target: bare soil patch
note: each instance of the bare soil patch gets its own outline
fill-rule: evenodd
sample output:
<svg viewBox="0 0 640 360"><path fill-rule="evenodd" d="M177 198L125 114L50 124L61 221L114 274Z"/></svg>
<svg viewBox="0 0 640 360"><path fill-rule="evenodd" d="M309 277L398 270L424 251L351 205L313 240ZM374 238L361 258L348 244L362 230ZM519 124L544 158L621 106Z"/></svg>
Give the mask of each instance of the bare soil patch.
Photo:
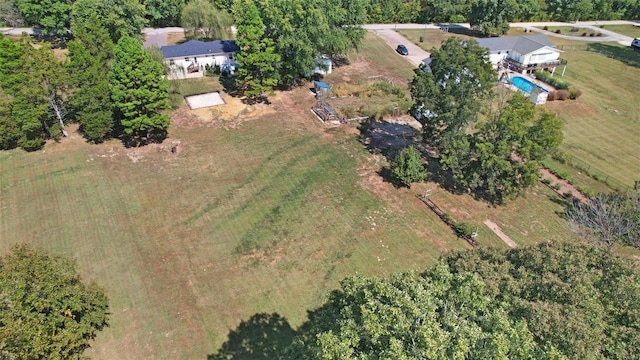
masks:
<svg viewBox="0 0 640 360"><path fill-rule="evenodd" d="M483 223L489 227L494 233L510 247L512 248L516 248L517 244L507 236L497 224L487 219Z"/></svg>

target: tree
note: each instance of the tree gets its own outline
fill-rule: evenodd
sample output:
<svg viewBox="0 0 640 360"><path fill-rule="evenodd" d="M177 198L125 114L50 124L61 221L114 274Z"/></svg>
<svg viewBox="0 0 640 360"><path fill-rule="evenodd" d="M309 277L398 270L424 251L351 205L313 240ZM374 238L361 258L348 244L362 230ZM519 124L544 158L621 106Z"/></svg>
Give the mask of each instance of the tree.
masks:
<svg viewBox="0 0 640 360"><path fill-rule="evenodd" d="M181 23L187 36L195 38L203 37L209 39L227 39L232 37L232 33L231 28L233 24L233 20L228 12L218 9L211 3L205 0L193 0L186 5L182 11L181 16Z"/></svg>
<svg viewBox="0 0 640 360"><path fill-rule="evenodd" d="M94 16L98 17L103 25L108 29L112 42L116 44L120 37L126 36L138 39L142 39L142 30L146 24L145 13L146 15L145 6L136 0L77 0L74 5L72 13L73 17L73 25L75 25L87 27L87 22Z"/></svg>
<svg viewBox="0 0 640 360"><path fill-rule="evenodd" d="M513 249L505 253L494 249L483 249L449 254L420 276L411 273L397 275L388 280L373 277L353 276L342 281L340 289L331 293L327 302L317 310L310 313L308 322L300 327L299 335L284 354L284 358L317 359L441 359L445 358L468 359L572 359L603 358L624 359L632 357L640 351L640 301L640 270L634 262L595 248L567 243L544 243L537 246Z"/></svg>
<svg viewBox="0 0 640 360"><path fill-rule="evenodd" d="M432 49L430 71L422 67L414 71L415 75L410 85L411 94L414 104L411 111L416 114L423 127L423 137L425 142L442 153L455 138L461 135L469 124L476 122L481 105L492 93L493 85L496 79L496 75L488 59L488 51L484 48L480 47L475 40L460 40L455 37L451 37L442 43L441 47Z"/></svg>
<svg viewBox="0 0 640 360"><path fill-rule="evenodd" d="M509 29L509 24L516 16L518 12L518 3L514 0L479 0L472 3L469 20L471 27L479 27L484 36L498 36L506 34Z"/></svg>
<svg viewBox="0 0 640 360"><path fill-rule="evenodd" d="M633 193L629 196L617 193L607 194L601 193L586 202L575 201L570 204L565 212L565 216L572 226L572 230L578 235L596 244L601 244L611 249L617 243L630 245L640 249L640 193Z"/></svg>
<svg viewBox="0 0 640 360"><path fill-rule="evenodd" d="M545 158L549 153L557 148L562 140L562 122L553 115L543 110L537 116L535 106L522 93L516 93L494 117L479 125L473 135L469 135L470 149L468 154L469 160L465 168L460 169L463 174L458 179L478 195L492 202L501 203L506 199L513 197L519 194L525 189L538 181L539 161ZM447 153L442 157L445 163L452 160L447 159L451 154Z"/></svg>
<svg viewBox="0 0 640 360"><path fill-rule="evenodd" d="M115 47L111 70L108 75L111 86L111 98L114 104L124 132L125 140L130 140L138 144L154 141L160 141L165 138L170 124L170 120L168 115L158 112L169 107L168 88L168 81L163 75L162 65L152 60L151 56L143 49L141 44L135 39L125 36L120 39Z"/></svg>
<svg viewBox="0 0 640 360"><path fill-rule="evenodd" d="M70 61L68 65L75 91L71 95L69 101L72 112L79 123L81 132L91 141L100 142L110 135L114 127L113 103L111 99L111 92L109 84L108 72L104 70L110 68L113 54L113 44L107 31L96 16L92 16L87 23L75 23L74 28L74 40L70 42L68 47Z"/></svg>
<svg viewBox="0 0 640 360"><path fill-rule="evenodd" d="M265 93L272 90L277 83L276 70L275 66L280 61L280 57L276 52L272 39L265 37L264 26L258 10L253 1L249 0L237 0L233 6L237 27L237 44L241 48L235 60L240 66L237 72L236 82L250 102L263 98Z"/></svg>
<svg viewBox="0 0 640 360"><path fill-rule="evenodd" d="M412 183L424 181L427 175L427 172L422 161L422 157L419 151L413 146L409 146L401 151L396 157L392 163L391 166L392 173L400 180L408 186Z"/></svg>
<svg viewBox="0 0 640 360"><path fill-rule="evenodd" d="M0 258L0 357L8 359L78 359L98 332L108 324L108 300L103 289L94 283L85 284L79 276L76 263L68 258L49 255L28 245L13 246L11 253Z"/></svg>
<svg viewBox="0 0 640 360"><path fill-rule="evenodd" d="M16 7L14 1L10 0L0 0L0 25L14 27L20 27L25 21Z"/></svg>
<svg viewBox="0 0 640 360"><path fill-rule="evenodd" d="M0 150L7 150L15 148L18 146L18 141L22 136L22 132L17 123L16 123L11 115L11 109L12 103L10 97L1 92L0 93Z"/></svg>
<svg viewBox="0 0 640 360"><path fill-rule="evenodd" d="M61 63L54 59L51 49L50 44L39 44L38 48L34 47L28 35L23 35L20 41L16 42L0 37L0 85L4 94L8 96L5 100L5 110L9 114L5 121L10 123L11 135L5 139L12 139L6 144L13 144L15 136L19 135L16 145L28 151L38 150L44 145L45 139L50 137L57 138L63 133L65 116L64 107L64 97L66 85Z"/></svg>
<svg viewBox="0 0 640 360"><path fill-rule="evenodd" d="M69 28L71 16L71 11L73 4L73 0L15 0L16 6L24 18L25 22L29 25L41 28L45 34L65 33Z"/></svg>
<svg viewBox="0 0 640 360"><path fill-rule="evenodd" d="M185 6L185 0L146 0L144 4L148 20L151 26L156 27L160 27L175 26L179 25L181 13Z"/></svg>

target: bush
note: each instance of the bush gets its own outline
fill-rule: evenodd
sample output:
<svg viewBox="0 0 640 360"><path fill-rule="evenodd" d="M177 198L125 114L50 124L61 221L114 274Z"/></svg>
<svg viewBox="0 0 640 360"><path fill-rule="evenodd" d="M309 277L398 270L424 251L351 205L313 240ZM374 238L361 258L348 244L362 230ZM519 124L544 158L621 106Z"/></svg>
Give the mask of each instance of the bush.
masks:
<svg viewBox="0 0 640 360"><path fill-rule="evenodd" d="M556 35L557 34L561 34L561 30L560 29L556 29L558 30L555 30Z"/></svg>
<svg viewBox="0 0 640 360"><path fill-rule="evenodd" d="M422 157L419 151L413 146L409 146L401 151L391 164L391 169L395 177L408 186L412 183L424 181L427 175L427 172L423 164Z"/></svg>
<svg viewBox="0 0 640 360"><path fill-rule="evenodd" d="M548 26L545 26L544 25L543 30L548 31L549 30Z"/></svg>
<svg viewBox="0 0 640 360"><path fill-rule="evenodd" d="M577 88L572 86L572 87L569 88L569 99L574 100L575 100L581 96L582 95L582 91Z"/></svg>
<svg viewBox="0 0 640 360"><path fill-rule="evenodd" d="M586 31L585 33L584 31L581 35L582 37L586 37L587 35Z"/></svg>
<svg viewBox="0 0 640 360"><path fill-rule="evenodd" d="M424 42L424 36L420 36L419 38L419 42L422 43Z"/></svg>
<svg viewBox="0 0 640 360"><path fill-rule="evenodd" d="M571 32L578 32L580 29L577 27L572 27L570 31Z"/></svg>
<svg viewBox="0 0 640 360"><path fill-rule="evenodd" d="M557 99L563 101L568 99L570 94L568 90L557 90L556 93Z"/></svg>
<svg viewBox="0 0 640 360"><path fill-rule="evenodd" d="M556 91L551 91L553 92L549 92L547 97L547 101L555 101L557 97L556 95Z"/></svg>
<svg viewBox="0 0 640 360"><path fill-rule="evenodd" d="M549 185L551 183L551 179L549 178L542 178L541 181L543 184Z"/></svg>
<svg viewBox="0 0 640 360"><path fill-rule="evenodd" d="M454 225L457 234L461 237L467 238L471 238L471 237L474 232L474 227L470 224L462 222L461 222Z"/></svg>
<svg viewBox="0 0 640 360"><path fill-rule="evenodd" d="M599 32L595 35L598 37L604 36L603 35L603 34Z"/></svg>
<svg viewBox="0 0 640 360"><path fill-rule="evenodd" d="M596 35L594 33L590 33L589 35L590 37L594 37Z"/></svg>
<svg viewBox="0 0 640 360"><path fill-rule="evenodd" d="M556 190L560 190L561 186L562 186L561 183L557 183L552 187Z"/></svg>
<svg viewBox="0 0 640 360"><path fill-rule="evenodd" d="M549 72L539 70L535 72L535 74L536 78L542 81L551 85L557 89L559 90L564 89L568 89L570 85L567 81L553 77Z"/></svg>

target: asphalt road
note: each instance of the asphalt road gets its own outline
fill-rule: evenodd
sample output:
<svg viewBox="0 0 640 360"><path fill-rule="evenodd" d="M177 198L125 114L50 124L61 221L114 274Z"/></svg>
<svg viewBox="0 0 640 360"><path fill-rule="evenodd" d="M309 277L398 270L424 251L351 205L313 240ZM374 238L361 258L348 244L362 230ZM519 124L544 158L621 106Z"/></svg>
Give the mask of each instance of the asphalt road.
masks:
<svg viewBox="0 0 640 360"><path fill-rule="evenodd" d="M422 61L427 58L430 57L430 53L425 51L418 46L412 43L403 36L397 32L391 29L383 29L379 30L372 30L379 36L391 47L391 51L395 51L396 47L400 44L406 45L409 55L403 56L415 66L419 66ZM399 56L403 55L397 54Z"/></svg>

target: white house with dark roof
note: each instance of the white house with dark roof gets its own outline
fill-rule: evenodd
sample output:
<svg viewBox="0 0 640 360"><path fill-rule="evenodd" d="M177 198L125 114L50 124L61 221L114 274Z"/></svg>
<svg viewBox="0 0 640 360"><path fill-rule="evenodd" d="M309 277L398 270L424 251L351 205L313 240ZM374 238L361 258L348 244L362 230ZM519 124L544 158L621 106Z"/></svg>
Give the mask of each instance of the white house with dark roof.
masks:
<svg viewBox="0 0 640 360"><path fill-rule="evenodd" d="M166 46L162 46L161 50L165 58L165 62L171 67L171 71L173 75L178 75L181 73L199 73L202 77L206 67L217 65L224 69L226 67L231 70L236 66L235 55L240 49L234 40L218 40L205 42L197 40L191 40L181 44Z"/></svg>
<svg viewBox="0 0 640 360"><path fill-rule="evenodd" d="M489 50L491 63L495 65L502 63L516 71L521 72L527 72L543 68L554 68L561 65L566 66L566 61L560 58L561 50L557 49L551 41L543 34L529 35L478 39L479 45Z"/></svg>

